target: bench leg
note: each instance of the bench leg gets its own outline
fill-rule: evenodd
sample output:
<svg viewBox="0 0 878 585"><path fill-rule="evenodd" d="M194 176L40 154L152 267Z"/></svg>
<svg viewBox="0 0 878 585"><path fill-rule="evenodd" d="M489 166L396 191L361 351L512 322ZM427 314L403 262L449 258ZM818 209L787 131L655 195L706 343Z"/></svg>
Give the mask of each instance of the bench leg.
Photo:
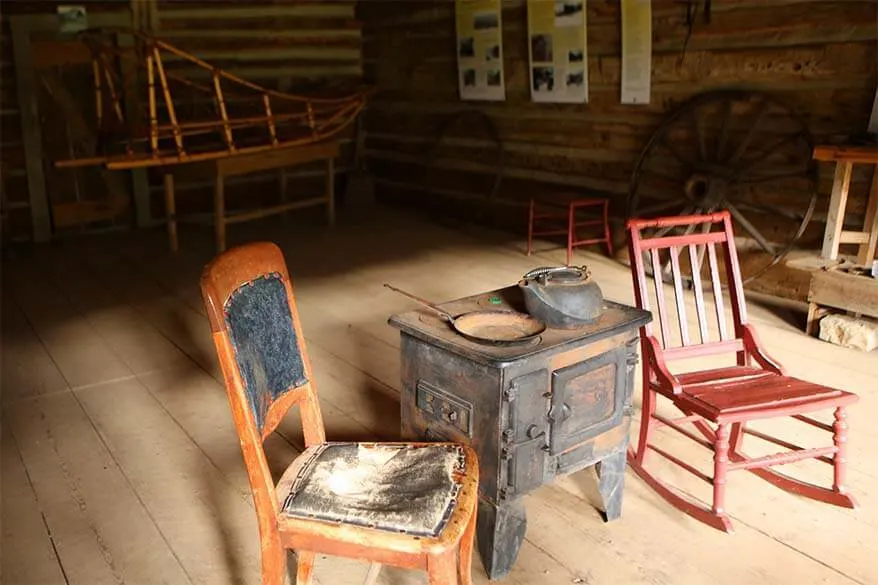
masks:
<svg viewBox="0 0 878 585"><path fill-rule="evenodd" d="M326 193L327 203L327 219L329 226L335 226L335 204L334 189L334 160L330 157L327 161Z"/></svg>
<svg viewBox="0 0 878 585"><path fill-rule="evenodd" d="M164 176L164 192L167 221L167 230L170 249L174 253L178 252L179 248L175 202L175 192L173 175L167 172Z"/></svg>
<svg viewBox="0 0 878 585"><path fill-rule="evenodd" d="M224 200L224 177L218 173L215 177L214 190L214 211L215 239L216 249L217 253L223 252L226 247L225 201Z"/></svg>

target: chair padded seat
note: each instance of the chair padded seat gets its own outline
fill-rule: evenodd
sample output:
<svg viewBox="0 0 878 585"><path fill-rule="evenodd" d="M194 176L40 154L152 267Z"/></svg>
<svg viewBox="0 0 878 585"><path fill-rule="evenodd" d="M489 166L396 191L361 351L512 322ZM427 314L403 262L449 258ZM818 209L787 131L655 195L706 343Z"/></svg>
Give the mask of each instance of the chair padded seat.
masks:
<svg viewBox="0 0 878 585"><path fill-rule="evenodd" d="M700 414L714 418L724 415L733 415L789 406L796 404L801 405L828 400L836 400L840 402L852 402L857 400L856 395L837 389L752 367L736 366L677 375L682 387L682 393Z"/></svg>
<svg viewBox="0 0 878 585"><path fill-rule="evenodd" d="M282 505L282 514L292 517L371 527L376 529L425 537L439 536L455 507L465 465L465 453L461 447L453 444L417 445L404 444L330 443L320 445L305 453L306 460L302 464Z"/></svg>

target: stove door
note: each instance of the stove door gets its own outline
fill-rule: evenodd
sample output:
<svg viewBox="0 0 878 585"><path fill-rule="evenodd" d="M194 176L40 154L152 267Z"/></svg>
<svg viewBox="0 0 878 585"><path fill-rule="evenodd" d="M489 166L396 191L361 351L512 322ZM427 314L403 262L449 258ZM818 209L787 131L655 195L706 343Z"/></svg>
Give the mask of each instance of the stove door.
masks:
<svg viewBox="0 0 878 585"><path fill-rule="evenodd" d="M551 407L549 415L550 425L550 454L555 455L560 454L597 436L621 423L623 415L628 373L626 347L622 346L592 359L557 370L553 374Z"/></svg>
<svg viewBox="0 0 878 585"><path fill-rule="evenodd" d="M547 423L549 373L547 369L541 369L510 380L505 396L508 403L508 425L503 434L504 446L502 450L503 457L506 462L506 490L508 494L519 495L529 492L543 484L545 478L548 422Z"/></svg>

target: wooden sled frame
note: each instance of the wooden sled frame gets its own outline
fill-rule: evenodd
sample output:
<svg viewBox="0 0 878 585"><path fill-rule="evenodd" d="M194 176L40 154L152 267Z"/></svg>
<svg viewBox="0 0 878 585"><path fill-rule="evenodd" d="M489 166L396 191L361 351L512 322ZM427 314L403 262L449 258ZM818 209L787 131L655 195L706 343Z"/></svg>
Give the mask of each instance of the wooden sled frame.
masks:
<svg viewBox="0 0 878 585"><path fill-rule="evenodd" d="M218 68L171 44L134 29L102 28L83 32L80 37L92 50L96 116L99 125L114 124L129 129L123 153L55 161L58 168L94 165L103 165L112 170L123 170L215 160L238 155L256 154L273 150L314 144L334 137L351 125L364 107L370 90L364 89L339 97L306 96L278 91L251 82ZM191 88L213 102L216 111L213 119L186 121L179 119L171 81ZM146 89L147 119L145 123L122 108L122 102L132 83ZM209 75L210 84L201 84L167 69L164 58L169 55L187 62ZM263 114L237 117L230 116L228 108L229 98L243 93L251 103L258 103ZM219 141L204 151L191 151L185 139L214 133ZM265 141L255 144L239 144L235 131L258 129L265 130ZM136 66L127 68L139 72L145 80L119 77L113 64L115 59ZM120 48L104 41L106 35L121 33L134 39L134 47ZM277 112L280 105L296 106L293 112ZM160 120L159 104L164 106L167 120ZM162 141L171 143L168 148Z"/></svg>

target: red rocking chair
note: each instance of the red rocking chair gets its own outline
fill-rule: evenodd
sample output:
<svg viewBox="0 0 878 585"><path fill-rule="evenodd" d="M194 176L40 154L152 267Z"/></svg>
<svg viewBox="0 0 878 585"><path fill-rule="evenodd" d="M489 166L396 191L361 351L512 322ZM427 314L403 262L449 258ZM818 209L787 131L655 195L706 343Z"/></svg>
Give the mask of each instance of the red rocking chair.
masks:
<svg viewBox="0 0 878 585"><path fill-rule="evenodd" d="M637 307L649 310L646 257L653 275L662 275L669 266L673 285L676 322L671 330L663 276L654 279L659 338L648 324L640 331L643 363L643 391L642 420L637 448L629 448L628 461L636 473L672 505L696 519L725 532L734 531L724 506L727 472L744 469L789 492L839 506L854 508L857 502L845 490L846 407L859 399L855 394L787 376L783 367L765 353L747 319L740 272L729 213L725 211L704 215L632 220L628 221L630 255ZM806 449L746 426L752 420L787 416L833 434L833 446ZM648 451L655 452L713 486L713 504L709 507L680 493L645 469ZM653 429L667 427L713 451L713 474L712 478L651 442ZM831 489L807 483L769 468L811 458L833 465L834 473ZM737 365L673 375L667 367L670 360L735 353ZM690 267L700 343L690 334L680 257L686 251ZM742 450L743 437L748 434L787 449L781 453L749 458ZM706 255L717 319L710 328L700 267ZM656 412L656 396L667 397L684 416L672 420ZM733 323L727 323L718 259L724 264ZM814 411L834 408L834 424L827 424L805 415ZM667 235L674 229L684 230L682 235ZM655 229L654 236L648 237L642 232ZM709 328L719 333L712 340ZM696 432L682 426L691 423Z"/></svg>

